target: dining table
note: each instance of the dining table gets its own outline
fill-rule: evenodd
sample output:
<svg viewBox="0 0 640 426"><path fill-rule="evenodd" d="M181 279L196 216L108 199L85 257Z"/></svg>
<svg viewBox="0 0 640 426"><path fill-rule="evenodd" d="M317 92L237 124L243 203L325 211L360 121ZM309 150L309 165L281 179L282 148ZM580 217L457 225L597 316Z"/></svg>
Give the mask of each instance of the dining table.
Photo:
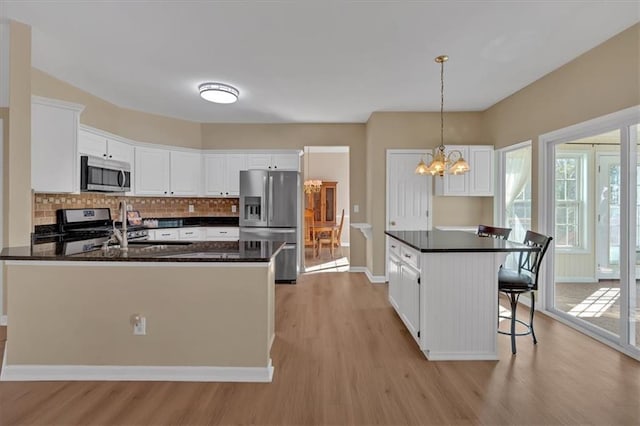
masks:
<svg viewBox="0 0 640 426"><path fill-rule="evenodd" d="M334 255L334 248L336 241L336 237L339 225L334 222L324 221L326 222L315 222L313 226L313 234L317 239L322 234L328 234L331 242L330 247L330 252L333 259ZM318 257L319 255L319 249L318 247Z"/></svg>

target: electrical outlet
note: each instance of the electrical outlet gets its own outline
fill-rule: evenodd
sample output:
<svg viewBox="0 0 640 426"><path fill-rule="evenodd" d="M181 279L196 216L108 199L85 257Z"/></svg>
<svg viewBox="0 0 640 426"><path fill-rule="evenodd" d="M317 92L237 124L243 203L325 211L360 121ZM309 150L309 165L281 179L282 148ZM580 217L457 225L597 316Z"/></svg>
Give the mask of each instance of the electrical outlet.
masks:
<svg viewBox="0 0 640 426"><path fill-rule="evenodd" d="M236 213L237 211L237 207L236 205L232 205L231 207L232 213Z"/></svg>
<svg viewBox="0 0 640 426"><path fill-rule="evenodd" d="M353 206L353 209L354 213L359 213L359 204L358 206L357 204Z"/></svg>
<svg viewBox="0 0 640 426"><path fill-rule="evenodd" d="M143 316L136 316L136 319L134 320L133 327L133 334L136 335L146 335L146 318Z"/></svg>
<svg viewBox="0 0 640 426"><path fill-rule="evenodd" d="M188 207L188 211L189 213L193 213L195 211L194 206L195 205L189 204Z"/></svg>

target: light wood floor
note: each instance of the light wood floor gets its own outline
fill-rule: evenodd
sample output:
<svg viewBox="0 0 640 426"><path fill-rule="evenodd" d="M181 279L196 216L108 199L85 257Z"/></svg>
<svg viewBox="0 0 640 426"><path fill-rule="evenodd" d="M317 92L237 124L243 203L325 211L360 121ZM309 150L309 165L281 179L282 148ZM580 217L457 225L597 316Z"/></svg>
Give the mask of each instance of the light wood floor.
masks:
<svg viewBox="0 0 640 426"><path fill-rule="evenodd" d="M0 425L147 424L156 425L245 424L293 425L514 424L640 424L640 363L617 352L543 315L536 314L536 328L540 343L534 347L528 337L518 338L518 355L511 356L508 336L499 336L499 362L430 362L425 359L386 300L387 285L371 285L362 273L329 273L301 276L297 285L277 285L276 338L272 352L275 375L272 384L133 382L0 382Z"/></svg>

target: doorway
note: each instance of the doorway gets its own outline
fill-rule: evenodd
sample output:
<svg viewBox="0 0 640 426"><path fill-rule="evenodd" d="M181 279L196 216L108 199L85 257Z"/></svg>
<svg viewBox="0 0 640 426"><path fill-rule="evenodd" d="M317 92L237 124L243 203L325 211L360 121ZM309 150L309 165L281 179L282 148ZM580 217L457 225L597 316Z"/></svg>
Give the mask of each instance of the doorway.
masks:
<svg viewBox="0 0 640 426"><path fill-rule="evenodd" d="M304 255L305 273L334 272L345 272L349 270L350 260L350 243L349 238L350 220L349 167L350 155L348 146L305 146L303 155L304 207Z"/></svg>

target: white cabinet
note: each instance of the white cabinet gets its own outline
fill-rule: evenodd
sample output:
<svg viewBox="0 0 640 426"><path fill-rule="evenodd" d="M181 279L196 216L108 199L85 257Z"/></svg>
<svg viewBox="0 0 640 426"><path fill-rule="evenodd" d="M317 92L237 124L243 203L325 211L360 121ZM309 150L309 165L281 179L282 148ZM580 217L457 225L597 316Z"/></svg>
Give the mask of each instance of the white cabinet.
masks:
<svg viewBox="0 0 640 426"><path fill-rule="evenodd" d="M405 264L401 264L400 269L400 314L411 335L418 341L419 335L420 311L420 272L412 266Z"/></svg>
<svg viewBox="0 0 640 426"><path fill-rule="evenodd" d="M390 253L388 265L388 295L389 301L396 311L400 311L400 291L401 281L400 270L401 262L398 257Z"/></svg>
<svg viewBox="0 0 640 426"><path fill-rule="evenodd" d="M184 228L179 228L179 235L178 239L180 240L193 241L197 241L204 240L205 230L204 228L196 227L188 227Z"/></svg>
<svg viewBox="0 0 640 426"><path fill-rule="evenodd" d="M254 154L248 154L247 169L287 170L293 170L298 171L300 166L300 157L299 153L281 153L275 154L258 153Z"/></svg>
<svg viewBox="0 0 640 426"><path fill-rule="evenodd" d="M415 340L419 342L420 306L420 284L419 253L406 245L401 243L394 239L388 238L388 250L389 254L387 266L388 276L388 297L390 302Z"/></svg>
<svg viewBox="0 0 640 426"><path fill-rule="evenodd" d="M197 153L173 151L170 154L170 195L183 196L196 196L200 194L201 178L201 155Z"/></svg>
<svg viewBox="0 0 640 426"><path fill-rule="evenodd" d="M179 240L179 228L171 228L169 229L163 229L149 230L148 232L149 240L167 241L174 240Z"/></svg>
<svg viewBox="0 0 640 426"><path fill-rule="evenodd" d="M170 195L170 152L167 150L149 148L135 147L135 189L136 195L148 195L161 196Z"/></svg>
<svg viewBox="0 0 640 426"><path fill-rule="evenodd" d="M206 227L206 235L205 239L208 241L239 241L239 227Z"/></svg>
<svg viewBox="0 0 640 426"><path fill-rule="evenodd" d="M201 166L201 158L199 153L195 153L151 148L136 147L135 154L135 180L136 195L149 195L162 196L166 195L185 196L195 196L200 194Z"/></svg>
<svg viewBox="0 0 640 426"><path fill-rule="evenodd" d="M485 145L450 145L445 148L447 154L455 150L460 151L470 166L470 171L461 175L452 175L446 174L442 177L435 177L436 183L435 189L436 195L453 196L494 196L494 153L493 146Z"/></svg>
<svg viewBox="0 0 640 426"><path fill-rule="evenodd" d="M80 154L84 154L114 160L126 162L132 165L134 157L133 147L127 143L83 129L79 130L79 139L78 150Z"/></svg>
<svg viewBox="0 0 640 426"><path fill-rule="evenodd" d="M205 178L205 187L204 191L205 195L214 196L239 196L239 171L247 169L247 156L244 154L205 154L204 158Z"/></svg>
<svg viewBox="0 0 640 426"><path fill-rule="evenodd" d="M79 191L78 136L79 116L84 107L80 105L32 96L31 113L31 188L37 192L54 192L67 193Z"/></svg>

